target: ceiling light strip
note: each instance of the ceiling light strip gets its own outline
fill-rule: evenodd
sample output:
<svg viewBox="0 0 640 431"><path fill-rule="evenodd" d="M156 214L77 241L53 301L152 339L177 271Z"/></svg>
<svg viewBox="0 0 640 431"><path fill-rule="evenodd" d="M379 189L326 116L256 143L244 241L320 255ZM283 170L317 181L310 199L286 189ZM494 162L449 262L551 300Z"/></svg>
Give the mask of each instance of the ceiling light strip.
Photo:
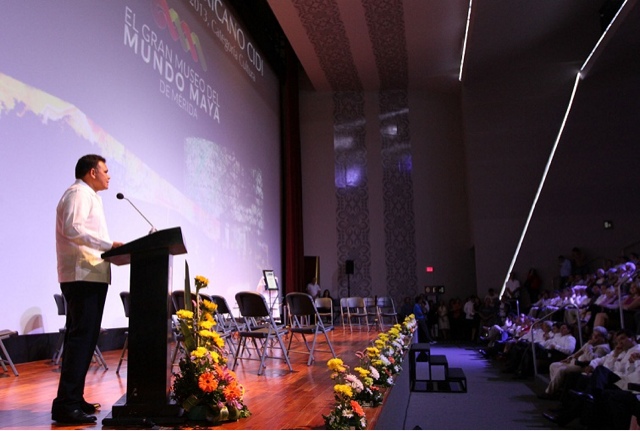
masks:
<svg viewBox="0 0 640 431"><path fill-rule="evenodd" d="M465 59L467 42L469 33L472 4L473 0L469 0L468 14L466 23L465 34L463 44L461 60L459 71L459 80L461 83L462 79L463 69Z"/></svg>
<svg viewBox="0 0 640 431"><path fill-rule="evenodd" d="M603 41L614 23L617 24L617 20L620 14L624 9L629 0L624 0L624 1L612 19L603 33L583 64L580 70L584 79L588 71L591 67L591 58L602 48L600 48L603 43Z"/></svg>
<svg viewBox="0 0 640 431"><path fill-rule="evenodd" d="M568 117L570 113L581 76L579 72L576 77L572 93L559 131L545 167L540 183L532 204L524 227L514 254L509 267L500 292L500 298L503 295L509 276L513 269L525 236L544 185L546 178L565 127Z"/></svg>

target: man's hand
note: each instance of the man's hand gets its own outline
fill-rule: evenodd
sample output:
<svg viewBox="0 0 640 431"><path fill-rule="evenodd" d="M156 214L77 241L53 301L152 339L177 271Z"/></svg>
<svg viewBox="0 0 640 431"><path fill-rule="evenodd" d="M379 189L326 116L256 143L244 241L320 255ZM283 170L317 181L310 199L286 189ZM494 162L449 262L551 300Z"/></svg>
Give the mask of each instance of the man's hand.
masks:
<svg viewBox="0 0 640 431"><path fill-rule="evenodd" d="M115 248L122 246L125 243L119 242L113 242L112 247L112 249Z"/></svg>

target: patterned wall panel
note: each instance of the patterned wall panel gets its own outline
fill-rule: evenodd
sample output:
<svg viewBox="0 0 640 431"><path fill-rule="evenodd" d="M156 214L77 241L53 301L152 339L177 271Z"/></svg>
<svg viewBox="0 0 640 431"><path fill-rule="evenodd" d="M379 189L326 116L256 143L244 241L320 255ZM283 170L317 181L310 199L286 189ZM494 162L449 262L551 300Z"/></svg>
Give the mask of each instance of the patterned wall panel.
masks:
<svg viewBox="0 0 640 431"><path fill-rule="evenodd" d="M405 31L402 0L362 0L377 68L381 84L379 99L383 173L383 203L385 235L385 261L387 277L386 283L388 293L399 303L406 296L414 297L418 292L416 271L415 220L413 206L412 160L410 136L407 88L408 84L408 57L406 47Z"/></svg>
<svg viewBox="0 0 640 431"><path fill-rule="evenodd" d="M334 92L334 140L335 162L335 180L337 203L338 258L341 265L348 260L354 260L354 274L347 277L347 284L341 278L340 287L340 296L371 296L371 255L369 235L370 229L368 201L367 152L365 142L364 104L362 92Z"/></svg>
<svg viewBox="0 0 640 431"><path fill-rule="evenodd" d="M370 228L368 202L367 155L365 140L365 126L364 103L361 83L354 63L348 38L335 0L293 0L302 23L319 59L322 68L334 92L334 133L335 181L337 204L336 212L337 240L337 261L340 272L338 280L340 297L353 296L369 296L371 292L371 282L370 269L371 265ZM354 260L354 275L347 275L345 269L346 260Z"/></svg>

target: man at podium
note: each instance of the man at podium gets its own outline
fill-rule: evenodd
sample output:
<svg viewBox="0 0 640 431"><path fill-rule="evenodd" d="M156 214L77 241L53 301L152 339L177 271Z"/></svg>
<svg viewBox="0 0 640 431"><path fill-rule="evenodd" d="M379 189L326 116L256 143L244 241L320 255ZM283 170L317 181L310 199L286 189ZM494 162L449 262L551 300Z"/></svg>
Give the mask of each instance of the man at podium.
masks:
<svg viewBox="0 0 640 431"><path fill-rule="evenodd" d="M76 180L64 193L56 208L56 245L58 280L67 303L66 328L60 378L57 395L52 404L52 420L61 423L94 423L98 419L93 414L101 405L83 400L85 380L98 339L108 286L111 280L110 263L103 260L100 254L123 244L111 240L108 233L101 199L96 192L108 189L110 178L105 158L98 155L85 155L78 160L75 169Z"/></svg>

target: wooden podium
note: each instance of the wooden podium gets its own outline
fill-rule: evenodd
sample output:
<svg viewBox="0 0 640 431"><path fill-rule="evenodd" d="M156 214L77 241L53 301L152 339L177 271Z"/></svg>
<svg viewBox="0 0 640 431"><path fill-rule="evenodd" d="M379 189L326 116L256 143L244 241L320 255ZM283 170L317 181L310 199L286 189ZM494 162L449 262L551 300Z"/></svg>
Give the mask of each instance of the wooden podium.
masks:
<svg viewBox="0 0 640 431"><path fill-rule="evenodd" d="M112 408L112 412L103 419L103 425L115 426L122 425L146 425L158 423L173 423L183 420L179 418L180 407L170 401L171 368L169 346L172 335L168 294L172 276L172 256L187 253L180 227L155 232L102 254L103 259L117 265L130 264L130 299L127 377L127 392Z"/></svg>

